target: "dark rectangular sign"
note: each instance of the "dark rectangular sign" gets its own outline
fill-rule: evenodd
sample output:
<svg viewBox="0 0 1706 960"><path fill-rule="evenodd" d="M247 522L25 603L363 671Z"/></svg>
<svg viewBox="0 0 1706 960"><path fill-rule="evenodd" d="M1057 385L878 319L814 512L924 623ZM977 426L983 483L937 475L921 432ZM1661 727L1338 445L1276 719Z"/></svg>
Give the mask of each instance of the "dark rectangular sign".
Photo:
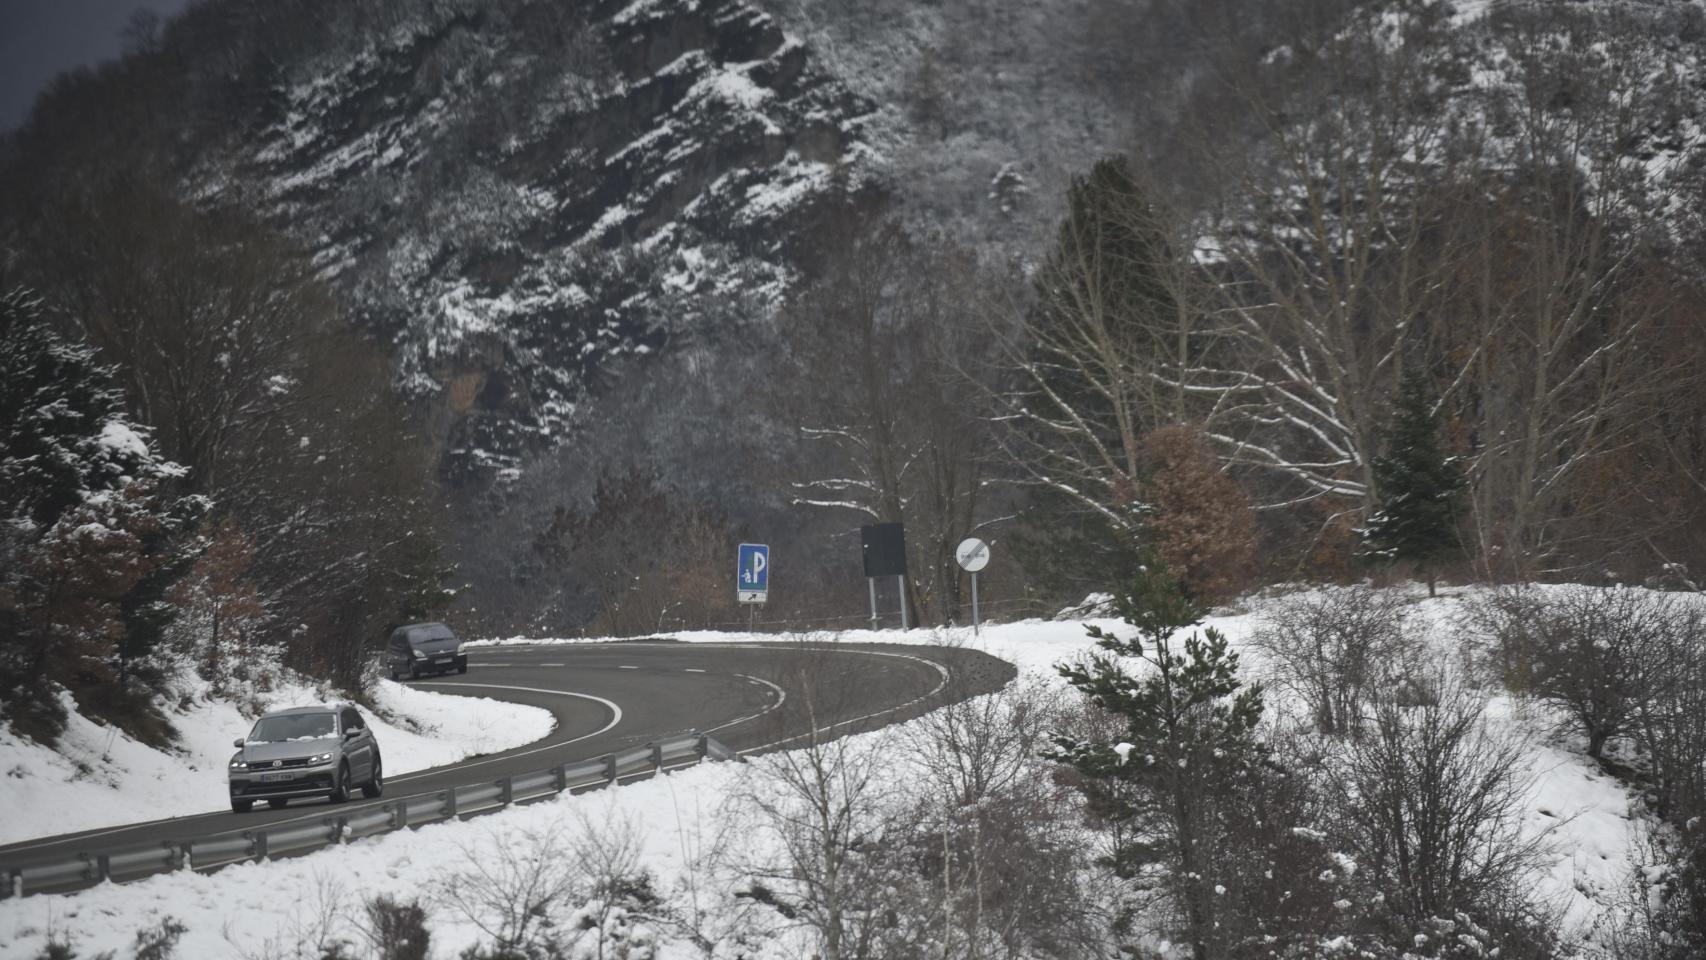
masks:
<svg viewBox="0 0 1706 960"><path fill-rule="evenodd" d="M907 567L903 525L897 522L864 525L861 529L865 577L896 576L907 574Z"/></svg>

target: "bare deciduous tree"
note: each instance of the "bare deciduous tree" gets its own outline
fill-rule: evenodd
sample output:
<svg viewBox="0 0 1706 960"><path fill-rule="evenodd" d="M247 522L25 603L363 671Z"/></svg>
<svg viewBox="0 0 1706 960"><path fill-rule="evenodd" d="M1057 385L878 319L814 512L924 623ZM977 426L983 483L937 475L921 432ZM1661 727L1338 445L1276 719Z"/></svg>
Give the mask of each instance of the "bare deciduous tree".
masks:
<svg viewBox="0 0 1706 960"><path fill-rule="evenodd" d="M969 320L975 274L963 255L935 240L914 240L893 222L869 226L855 220L830 233L839 248L819 281L800 292L779 316L786 369L778 382L777 408L794 411L794 429L818 451L795 486L795 505L853 511L865 522L902 521L910 532L907 602L915 624L921 607L933 602L940 623L953 623L959 616L960 573L953 559L954 546L979 527L989 473L988 427L980 405L984 393L964 376L978 369L984 346Z"/></svg>
<svg viewBox="0 0 1706 960"><path fill-rule="evenodd" d="M1135 539L1143 515L1145 473L1141 438L1152 429L1186 421L1202 406L1185 383L1186 372L1200 361L1218 335L1194 299L1196 272L1181 231L1123 158L1105 159L1070 186L1066 213L1053 249L1036 278L1036 301L1008 349L1016 383L1001 399L1000 415L1016 427L1005 436L1011 456L1029 481L1101 517L1116 533Z"/></svg>

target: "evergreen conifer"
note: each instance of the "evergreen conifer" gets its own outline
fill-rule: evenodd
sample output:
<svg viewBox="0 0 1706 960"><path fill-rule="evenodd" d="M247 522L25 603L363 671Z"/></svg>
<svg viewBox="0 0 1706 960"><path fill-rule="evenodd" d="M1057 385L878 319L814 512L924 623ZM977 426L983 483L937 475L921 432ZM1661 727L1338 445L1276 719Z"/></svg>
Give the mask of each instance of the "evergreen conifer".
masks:
<svg viewBox="0 0 1706 960"><path fill-rule="evenodd" d="M1137 631L1129 640L1092 624L1086 629L1102 651L1084 663L1060 665L1060 674L1098 706L1116 716L1121 726L1118 742L1060 737L1048 757L1072 766L1085 777L1091 802L1107 817L1132 829L1118 832L1110 866L1123 877L1134 877L1152 865L1162 865L1186 921L1196 958L1208 957L1222 933L1215 872L1225 831L1224 814L1237 808L1239 789L1259 773L1266 752L1256 733L1263 710L1263 687L1240 681L1238 655L1229 650L1226 637L1212 627L1196 630L1203 615L1179 589L1176 581L1149 552L1139 573L1113 597L1116 614ZM1135 658L1149 667L1140 674L1129 672L1128 663Z"/></svg>
<svg viewBox="0 0 1706 960"><path fill-rule="evenodd" d="M1417 563L1426 575L1430 596L1435 596L1435 575L1431 564L1459 548L1455 524L1456 499L1466 483L1455 458L1447 456L1442 449L1434 406L1419 376L1404 379L1385 441L1386 455L1376 459L1373 468L1379 508L1360 531L1370 557L1393 561L1407 560Z"/></svg>

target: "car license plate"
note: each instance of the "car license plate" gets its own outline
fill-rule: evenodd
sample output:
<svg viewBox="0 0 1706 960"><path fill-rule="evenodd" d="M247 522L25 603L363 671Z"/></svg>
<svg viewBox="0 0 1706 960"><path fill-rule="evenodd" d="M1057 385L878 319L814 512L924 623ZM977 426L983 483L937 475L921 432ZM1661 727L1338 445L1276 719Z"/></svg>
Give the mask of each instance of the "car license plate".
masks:
<svg viewBox="0 0 1706 960"><path fill-rule="evenodd" d="M436 663L448 663L452 661L454 657L448 656L434 658Z"/></svg>
<svg viewBox="0 0 1706 960"><path fill-rule="evenodd" d="M293 779L295 775L292 773L282 772L280 773L266 773L261 775L261 782L274 782L287 781Z"/></svg>

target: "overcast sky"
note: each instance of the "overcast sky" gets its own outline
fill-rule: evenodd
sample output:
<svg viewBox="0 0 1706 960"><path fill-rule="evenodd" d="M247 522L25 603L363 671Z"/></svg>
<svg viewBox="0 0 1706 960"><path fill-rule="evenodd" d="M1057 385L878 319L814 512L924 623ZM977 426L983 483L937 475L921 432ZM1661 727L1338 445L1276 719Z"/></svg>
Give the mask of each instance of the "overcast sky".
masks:
<svg viewBox="0 0 1706 960"><path fill-rule="evenodd" d="M166 17L187 5L187 0L0 0L0 130L14 128L24 120L37 94L52 76L71 67L117 57L120 49L119 32L134 10L145 6Z"/></svg>

